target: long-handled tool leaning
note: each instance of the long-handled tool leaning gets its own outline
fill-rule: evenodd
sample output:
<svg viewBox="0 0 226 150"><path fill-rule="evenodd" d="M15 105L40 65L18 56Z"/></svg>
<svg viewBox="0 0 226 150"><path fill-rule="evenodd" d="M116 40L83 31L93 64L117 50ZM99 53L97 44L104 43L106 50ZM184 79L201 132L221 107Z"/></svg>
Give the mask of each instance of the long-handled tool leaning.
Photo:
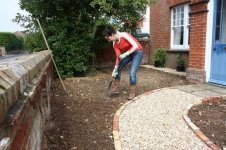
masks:
<svg viewBox="0 0 226 150"><path fill-rule="evenodd" d="M64 90L67 95L68 93L62 79L59 72L54 59L52 53L50 53L51 57L52 60L55 68L57 72L58 76L60 80ZM48 50L52 51L50 49L47 41L44 33L40 23L38 19L36 19L40 28L42 35L44 39L46 45L48 49Z"/></svg>

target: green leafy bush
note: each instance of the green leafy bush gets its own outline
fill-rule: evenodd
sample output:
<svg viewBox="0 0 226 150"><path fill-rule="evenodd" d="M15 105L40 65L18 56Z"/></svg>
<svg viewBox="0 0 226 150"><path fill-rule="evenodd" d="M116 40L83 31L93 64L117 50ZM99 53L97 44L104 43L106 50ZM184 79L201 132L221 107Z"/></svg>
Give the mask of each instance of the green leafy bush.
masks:
<svg viewBox="0 0 226 150"><path fill-rule="evenodd" d="M97 31L96 29L95 37L92 41L92 43L91 48L94 49L92 50L96 52L107 48L112 47L112 43L108 42L103 36L102 33L106 26L107 25L100 25L98 26L97 27Z"/></svg>
<svg viewBox="0 0 226 150"><path fill-rule="evenodd" d="M1 46L5 46L6 50L9 51L15 50L19 50L23 48L23 38L19 38L14 35L13 33L7 32L1 32L0 35L0 44Z"/></svg>
<svg viewBox="0 0 226 150"><path fill-rule="evenodd" d="M183 58L181 53L177 54L176 58L176 62L178 66L185 66L186 62L184 58Z"/></svg>
<svg viewBox="0 0 226 150"><path fill-rule="evenodd" d="M49 37L50 49L53 51L54 57L58 66L58 68L60 72L63 76L64 77L78 76L87 72L90 67L89 62L93 56L93 53L90 48L92 40L88 33L84 32L77 35L79 33L69 34L65 34L65 31L61 31L63 32L58 32L58 34L54 34Z"/></svg>
<svg viewBox="0 0 226 150"><path fill-rule="evenodd" d="M157 67L164 67L166 62L166 50L163 48L158 48L157 50L156 48L153 54L154 65Z"/></svg>
<svg viewBox="0 0 226 150"><path fill-rule="evenodd" d="M24 48L29 51L31 52L35 51L39 51L47 49L43 38L41 33L39 32L32 32L34 33L27 34L24 39Z"/></svg>
<svg viewBox="0 0 226 150"><path fill-rule="evenodd" d="M179 71L185 71L185 67L186 63L185 59L183 58L181 53L179 53L178 55L177 53L176 59L177 67L176 65L176 70Z"/></svg>

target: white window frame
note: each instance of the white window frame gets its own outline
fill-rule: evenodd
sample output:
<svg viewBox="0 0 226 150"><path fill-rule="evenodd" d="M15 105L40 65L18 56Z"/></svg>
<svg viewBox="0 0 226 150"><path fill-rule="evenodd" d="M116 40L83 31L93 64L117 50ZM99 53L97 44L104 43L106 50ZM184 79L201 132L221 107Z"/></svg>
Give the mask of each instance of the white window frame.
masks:
<svg viewBox="0 0 226 150"><path fill-rule="evenodd" d="M183 50L188 51L189 49L188 39L189 37L189 25L190 27L189 20L189 5L187 4L182 5L176 6L171 9L171 39L170 37L171 41L171 50ZM183 25L184 29L183 27L184 31L183 40L183 45L175 45L174 42L174 31L173 20L174 22L173 18L174 20L173 15L173 10L176 8L181 7L183 6L184 8L184 20Z"/></svg>

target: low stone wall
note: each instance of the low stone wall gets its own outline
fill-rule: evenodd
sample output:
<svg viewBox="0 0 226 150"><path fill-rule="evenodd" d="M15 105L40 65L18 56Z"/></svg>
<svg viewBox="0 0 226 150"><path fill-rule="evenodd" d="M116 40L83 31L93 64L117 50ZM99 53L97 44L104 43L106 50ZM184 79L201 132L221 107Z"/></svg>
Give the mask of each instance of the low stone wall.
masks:
<svg viewBox="0 0 226 150"><path fill-rule="evenodd" d="M50 106L51 92L50 88L53 78L53 67L51 57L51 51L42 51L34 54L22 56L0 63L0 150L6 150L10 149L15 150L36 150L41 149L42 134L43 132L45 122L48 118L50 113Z"/></svg>
<svg viewBox="0 0 226 150"><path fill-rule="evenodd" d="M188 58L189 56L189 52L187 51L182 52L184 51L177 51L167 50L166 61L165 67L169 68L176 69L177 65L177 55L180 54L181 54L183 59L184 59L186 64L185 63L185 68L189 67L188 66L188 62L189 62Z"/></svg>

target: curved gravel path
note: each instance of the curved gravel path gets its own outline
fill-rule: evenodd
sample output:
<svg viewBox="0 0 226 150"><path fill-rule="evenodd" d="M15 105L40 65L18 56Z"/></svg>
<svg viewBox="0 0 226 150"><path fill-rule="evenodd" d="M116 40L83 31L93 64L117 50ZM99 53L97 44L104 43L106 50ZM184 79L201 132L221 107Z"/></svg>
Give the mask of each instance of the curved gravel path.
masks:
<svg viewBox="0 0 226 150"><path fill-rule="evenodd" d="M193 132L188 126L183 119L182 116L187 107L193 102L202 98L176 89L165 88L147 95L141 96L135 101L127 106L121 113L119 117L119 131L122 150L182 150L205 150L209 149Z"/></svg>

